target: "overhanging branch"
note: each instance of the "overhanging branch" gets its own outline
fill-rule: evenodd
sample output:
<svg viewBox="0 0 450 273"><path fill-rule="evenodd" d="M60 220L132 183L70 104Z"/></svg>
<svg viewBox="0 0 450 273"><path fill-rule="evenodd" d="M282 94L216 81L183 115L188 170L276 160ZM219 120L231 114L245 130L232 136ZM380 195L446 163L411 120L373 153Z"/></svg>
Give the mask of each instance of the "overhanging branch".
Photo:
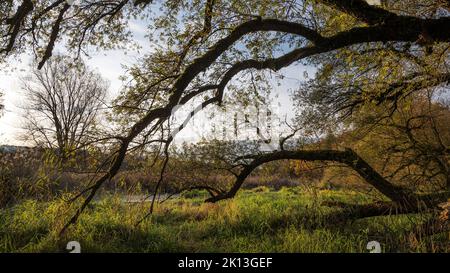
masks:
<svg viewBox="0 0 450 273"><path fill-rule="evenodd" d="M302 36L314 44L310 47L300 48L278 58L264 61L250 60L236 63L224 76L219 87L219 93L222 93L228 81L235 75L241 71L252 68L261 69L267 68L277 70L307 57L352 45L369 42L404 41L417 42L426 31L427 37L433 41L450 41L450 32L442 31L442 29L450 29L450 18L430 19L397 16L388 23L366 27L358 27L339 33L334 36L324 38L319 33L300 24L274 19L258 19L245 22L238 26L228 35L218 41L211 49L188 65L185 70L177 79L172 86L168 103L163 107L150 110L145 116L133 125L127 136L123 138L109 171L97 181L85 201L61 232L64 232L71 223L75 223L78 217L92 199L103 183L116 175L125 157L129 143L155 120L164 120L169 117L173 108L179 104L187 87L202 72L206 70L229 48L245 35L260 31L272 31L283 32ZM303 159L308 156L312 160L340 160L353 168L371 184L393 200L405 202L411 201L409 195L402 189L394 187L373 170L368 164L348 151L321 151L317 154L311 154L311 151L302 151L305 153L294 155L287 151L280 151L273 160L269 155L258 159L263 163L283 158L283 156L294 157L291 159ZM253 169L251 165L242 172L232 190L221 198L228 198L236 193L242 183ZM351 162L344 158L351 158L357 161ZM254 164L260 162L255 160ZM201 93L196 93L193 97Z"/></svg>
<svg viewBox="0 0 450 273"><path fill-rule="evenodd" d="M207 199L206 202L213 202L234 197L246 179L257 167L270 162L280 160L287 160L324 161L333 161L345 164L357 172L364 180L393 201L406 206L417 203L417 197L410 193L405 189L399 187L392 184L384 178L357 154L353 151L348 149L344 151L334 150L308 150L292 151L282 150L260 155L254 158L250 163L245 165L238 175L231 189L226 193Z"/></svg>

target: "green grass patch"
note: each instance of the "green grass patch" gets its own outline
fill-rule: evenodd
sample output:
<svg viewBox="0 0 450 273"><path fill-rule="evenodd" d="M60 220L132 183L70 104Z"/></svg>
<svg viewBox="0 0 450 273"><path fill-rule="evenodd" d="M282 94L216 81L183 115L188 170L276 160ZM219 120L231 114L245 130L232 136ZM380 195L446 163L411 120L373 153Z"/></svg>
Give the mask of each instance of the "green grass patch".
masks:
<svg viewBox="0 0 450 273"><path fill-rule="evenodd" d="M241 191L236 198L213 204L202 203L205 192L199 191L169 200L157 206L154 214L146 219L137 227L136 223L148 212L149 204L135 204L123 203L119 197L108 197L92 204L80 218L78 223L69 229L64 238L57 238L58 231L70 215L71 209L64 201L41 203L34 201L26 201L11 208L0 211L0 252L54 252L65 251L65 244L69 241L79 241L83 252L368 252L366 246L369 241L375 240L380 242L384 252L446 252L450 250L448 233L430 237L412 236L411 229L425 220L423 215L384 216L336 223L331 216L341 209L322 206L322 201L339 201L357 204L370 202L370 198L361 193L349 191L314 190L297 187L274 191L264 188Z"/></svg>

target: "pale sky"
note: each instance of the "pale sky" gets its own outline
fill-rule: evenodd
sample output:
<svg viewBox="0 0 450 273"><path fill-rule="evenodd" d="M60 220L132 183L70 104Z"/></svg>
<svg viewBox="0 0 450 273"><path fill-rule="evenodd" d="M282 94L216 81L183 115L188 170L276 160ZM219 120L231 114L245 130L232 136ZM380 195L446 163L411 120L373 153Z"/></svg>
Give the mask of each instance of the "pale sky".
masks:
<svg viewBox="0 0 450 273"><path fill-rule="evenodd" d="M21 94L20 81L20 77L27 74L31 57L26 55L20 57L20 62L16 59L14 65L17 69L13 72L7 72L0 69L0 89L4 94L4 99L5 109L4 114L0 119L0 145L30 145L19 140L18 137L21 133L21 126L22 122L20 114L21 109L17 107L21 104L24 98ZM94 51L91 52L90 58L84 58L87 64L92 68L96 70L106 79L110 82L110 86L109 93L111 98L114 98L122 87L122 83L119 77L124 75L125 71L122 65L130 65L136 62L136 58L142 54L151 51L151 47L144 36L146 30L144 25L133 21L130 25L134 38L142 47L139 52L135 51L128 51L126 56L122 50L108 51L99 53ZM293 107L289 95L289 91L295 88L303 77L304 70L307 69L311 76L312 69L299 65L293 65L278 72L286 77L281 82L281 86L274 85L274 94L279 94L279 98L275 102L281 116L287 115L291 117L293 113ZM206 127L210 126L207 121L200 124L194 120L177 137L178 139L191 140L203 135L203 132L207 131ZM63 48L57 48L57 52L63 52Z"/></svg>
<svg viewBox="0 0 450 273"><path fill-rule="evenodd" d="M24 54L13 64L17 69L13 72L8 72L0 69L0 89L4 94L4 99L5 109L4 114L0 119L0 145L28 145L17 139L21 132L21 109L18 108L23 100L21 93L20 77L26 75L30 68L29 65L32 60L30 56ZM83 57L90 68L94 69L110 82L109 97L114 98L122 87L122 83L119 77L125 73L122 65L130 65L136 62L136 58L143 52L150 52L151 48L144 37L146 29L143 25L136 22L130 22L130 29L132 30L134 39L142 46L141 52L133 51L128 51L126 56L122 50L115 50L100 52L91 51L89 58ZM62 52L64 51L60 46L55 52Z"/></svg>

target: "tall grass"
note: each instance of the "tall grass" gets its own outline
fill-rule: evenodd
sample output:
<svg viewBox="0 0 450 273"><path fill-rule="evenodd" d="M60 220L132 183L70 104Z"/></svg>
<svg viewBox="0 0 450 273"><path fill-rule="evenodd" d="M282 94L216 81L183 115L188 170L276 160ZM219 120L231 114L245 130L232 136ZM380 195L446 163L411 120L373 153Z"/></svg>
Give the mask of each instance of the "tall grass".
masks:
<svg viewBox="0 0 450 273"><path fill-rule="evenodd" d="M242 191L235 199L213 204L203 204L205 193L199 192L170 200L158 206L154 214L146 219L136 228L135 224L148 212L148 204L136 204L124 203L119 196L110 196L94 203L80 219L79 223L70 229L64 238L58 238L57 233L70 211L67 204L62 201L45 202L27 201L0 212L0 252L52 252L65 251L65 243L74 240L79 241L83 252L368 252L366 246L369 241L376 240L380 242L384 252L444 252L450 250L448 233L425 238L411 232L413 227L424 220L421 215L412 215L377 217L347 222L336 222L331 216L341 209L320 206L322 201L335 200L353 203L364 203L370 201L366 195L350 191L310 190L298 187L274 191L267 188L258 188Z"/></svg>

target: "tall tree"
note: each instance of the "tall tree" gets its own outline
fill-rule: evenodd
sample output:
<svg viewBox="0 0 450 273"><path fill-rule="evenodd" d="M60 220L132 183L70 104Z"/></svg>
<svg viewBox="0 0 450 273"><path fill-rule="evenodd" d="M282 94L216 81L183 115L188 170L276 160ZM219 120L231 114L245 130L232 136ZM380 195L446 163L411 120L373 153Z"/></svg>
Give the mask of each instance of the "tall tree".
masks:
<svg viewBox="0 0 450 273"><path fill-rule="evenodd" d="M86 38L85 34L92 34L91 43L102 46L107 44L105 38L121 36L124 32L110 28L119 24L124 25L123 17L115 15L141 14L144 4L146 8L159 6L160 12L151 15L148 19L150 27L156 29L149 38L161 46L130 69L132 76L132 85L124 91L117 100L117 114L125 121L122 135L117 137L117 145L109 162L109 170L84 192L86 199L63 230L75 222L103 184L117 174L129 149L150 143L161 143L165 163L169 160L168 148L173 139L170 128L183 128L169 122L174 109L189 102L199 101L201 107L228 102L227 94L239 94L239 90L231 84L238 74L242 85L261 83L245 81L250 72L264 76L264 71L276 71L301 61L311 64L319 64L321 60L333 58L341 50L352 50L393 44L397 47L411 44L410 48L429 52L440 46L444 49L450 40L450 33L442 30L450 28L450 18L448 14L448 1L427 1L426 12L422 0L411 0L406 8L398 8L394 1L384 1L383 6L372 6L362 0L314 0L282 1L276 0L248 1L196 1L170 0L147 5L151 1L104 1L96 2L79 0L82 13L77 13L77 8L58 1L51 4L46 1L7 1L6 9L2 7L4 23L2 30L4 54L10 54L12 47L20 51L18 37L27 37L30 43L36 44L32 31L34 18L51 18L46 24L35 24L45 26L47 35L35 36L46 38L41 51L36 54L42 62L48 59L57 37L61 37L61 33L69 34L69 45L78 45ZM257 165L272 160L289 159L322 160L337 160L349 164L376 188L397 202L414 201L407 192L391 184L359 157L350 151L301 151L295 155L292 151L280 151L272 155L265 155L244 168L243 178ZM448 74L438 73L395 75L404 82L411 76L416 84L438 85L446 83ZM53 16L34 16L36 3L42 5L40 11L52 10ZM356 101L372 97L356 92L347 96ZM380 100L389 100L391 92L387 88L378 96ZM162 164L160 178L157 185L162 181L167 164ZM233 195L239 187L238 183L231 193L222 196L228 197ZM446 63L441 60L437 64L442 67ZM108 7L104 10L97 5ZM107 26L109 18L113 22Z"/></svg>
<svg viewBox="0 0 450 273"><path fill-rule="evenodd" d="M361 44L314 57L312 62L319 67L315 77L303 83L295 96L299 109L302 125L306 127L318 127L329 128L331 124L334 130L360 130L366 133L372 129L389 132L397 136L396 144L403 143L402 149L409 157L400 165L404 170L414 165L421 165L420 171L427 175L421 177L430 181L436 178L443 180L444 185L448 179L448 152L444 128L437 128L436 123L445 112L445 107L439 102L439 98L446 97L449 90L450 72L448 68L450 63L449 43L435 42L425 42L428 34L424 33L415 43L407 42L393 42ZM408 13L417 16L432 17L449 15L449 2L441 1L416 1L385 1L383 6L400 13ZM350 23L336 16L325 26L332 32L337 28L346 26ZM419 178L408 176L410 185ZM394 155L399 153L388 153L384 151L385 155ZM392 132L395 125L397 133ZM423 137L425 131L428 136Z"/></svg>
<svg viewBox="0 0 450 273"><path fill-rule="evenodd" d="M60 55L53 58L40 70L34 67L30 76L23 80L23 88L26 100L25 111L25 140L32 141L40 146L56 149L60 157L67 160L69 155L84 147L95 138L95 126L99 119L100 109L104 106L108 83L97 73L91 70L82 61L74 62L69 58Z"/></svg>
<svg viewBox="0 0 450 273"><path fill-rule="evenodd" d="M261 3L206 1L203 6L197 2L193 3L181 1L166 1L163 6L163 14L154 19L160 39L168 44L168 48L158 50L142 60L141 65L132 70L135 84L125 91L119 99L119 111L124 113L128 121L137 120L120 141L120 145L110 165L110 170L91 187L85 201L68 224L75 222L102 184L117 173L128 150L140 136L143 144L152 140L162 142L165 160L168 161L168 146L173 139L166 126L173 109L194 99L203 97L202 108L215 103L223 104L225 88L231 93L234 89L229 84L236 75L250 71L270 70L275 71L305 59L315 63L314 56L322 57L339 49L349 49L360 46L391 43L400 44L409 43L418 48L425 48L436 43L447 43L450 39L448 33L440 31L450 25L450 19L446 14L428 17L418 16L413 12L396 12L384 8L371 6L360 0L331 1L265 1ZM228 192L212 199L217 200L233 196L249 173L259 165L270 161L283 159L332 160L348 164L363 176L369 183L395 201L401 203L413 203L416 198L403 189L396 187L382 177L362 159L351 151L282 151L269 155L262 155L247 165L238 176L236 185ZM163 164L161 171L160 183L167 164ZM430 76L438 82L442 77ZM183 15L180 22L178 15Z"/></svg>

